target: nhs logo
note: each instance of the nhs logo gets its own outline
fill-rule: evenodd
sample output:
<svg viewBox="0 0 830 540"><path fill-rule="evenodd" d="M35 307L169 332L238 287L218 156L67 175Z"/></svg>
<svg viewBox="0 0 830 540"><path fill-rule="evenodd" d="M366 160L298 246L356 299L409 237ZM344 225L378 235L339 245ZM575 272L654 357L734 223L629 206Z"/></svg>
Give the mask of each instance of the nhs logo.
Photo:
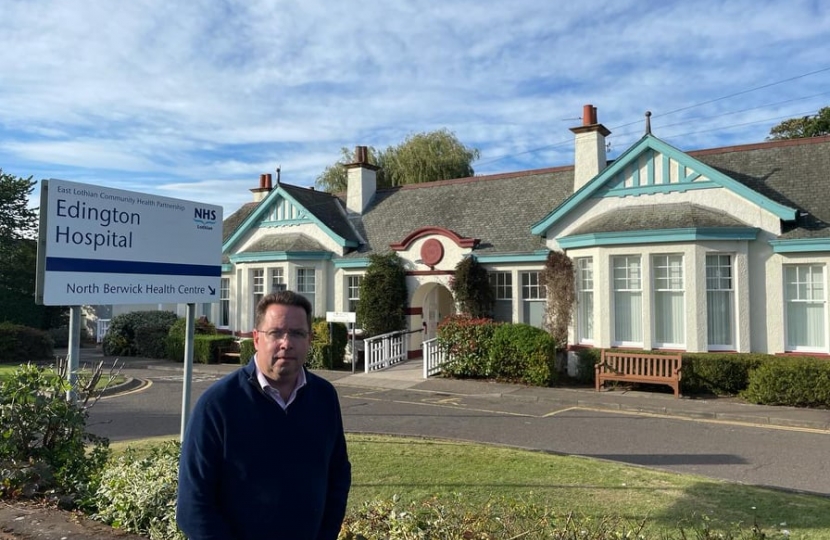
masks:
<svg viewBox="0 0 830 540"><path fill-rule="evenodd" d="M206 229L211 230L213 225L216 223L216 212L214 209L198 208L197 206L194 210L194 221L197 225L197 229Z"/></svg>

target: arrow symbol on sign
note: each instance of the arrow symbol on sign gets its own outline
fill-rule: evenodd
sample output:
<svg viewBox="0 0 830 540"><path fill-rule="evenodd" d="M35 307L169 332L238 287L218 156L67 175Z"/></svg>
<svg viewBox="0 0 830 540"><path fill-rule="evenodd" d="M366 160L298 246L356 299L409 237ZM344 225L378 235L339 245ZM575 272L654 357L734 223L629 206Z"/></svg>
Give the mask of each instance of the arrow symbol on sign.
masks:
<svg viewBox="0 0 830 540"><path fill-rule="evenodd" d="M208 286L210 296L211 295L215 295L216 291L216 289L210 286Z"/></svg>

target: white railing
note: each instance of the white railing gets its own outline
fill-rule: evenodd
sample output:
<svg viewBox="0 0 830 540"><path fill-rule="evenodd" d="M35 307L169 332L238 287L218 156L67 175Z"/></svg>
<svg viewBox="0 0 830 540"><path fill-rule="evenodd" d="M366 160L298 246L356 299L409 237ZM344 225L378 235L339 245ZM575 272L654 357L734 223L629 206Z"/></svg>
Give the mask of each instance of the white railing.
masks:
<svg viewBox="0 0 830 540"><path fill-rule="evenodd" d="M431 376L436 375L442 371L442 365L448 361L449 356L444 353L439 346L437 337L433 339L422 341L423 369L423 376L425 379Z"/></svg>
<svg viewBox="0 0 830 540"><path fill-rule="evenodd" d="M96 339L97 343L102 343L103 339L107 332L110 324L110 319L98 319L97 322Z"/></svg>
<svg viewBox="0 0 830 540"><path fill-rule="evenodd" d="M365 373L390 367L407 359L407 352L405 344L406 337L410 332L397 331L364 339L364 347Z"/></svg>

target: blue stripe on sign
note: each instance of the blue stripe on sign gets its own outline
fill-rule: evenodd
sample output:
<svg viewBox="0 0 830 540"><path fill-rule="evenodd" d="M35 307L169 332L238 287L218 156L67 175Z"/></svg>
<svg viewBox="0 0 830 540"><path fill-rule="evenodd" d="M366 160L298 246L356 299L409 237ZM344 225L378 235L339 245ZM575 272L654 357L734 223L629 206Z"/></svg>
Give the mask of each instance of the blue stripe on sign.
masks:
<svg viewBox="0 0 830 540"><path fill-rule="evenodd" d="M61 272L101 273L120 274L136 274L221 277L221 265L204 265L133 261L69 258L55 257L46 257L46 271Z"/></svg>

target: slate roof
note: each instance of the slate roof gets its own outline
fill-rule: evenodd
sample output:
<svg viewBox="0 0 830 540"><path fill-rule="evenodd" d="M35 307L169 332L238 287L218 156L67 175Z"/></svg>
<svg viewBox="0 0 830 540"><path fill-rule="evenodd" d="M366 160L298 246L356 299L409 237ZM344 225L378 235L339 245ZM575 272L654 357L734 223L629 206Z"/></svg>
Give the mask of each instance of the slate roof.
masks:
<svg viewBox="0 0 830 540"><path fill-rule="evenodd" d="M284 252L317 252L328 251L327 248L312 238L301 233L292 233L288 234L276 234L264 236L240 253Z"/></svg>
<svg viewBox="0 0 830 540"><path fill-rule="evenodd" d="M337 235L349 241L359 242L361 240L347 218L344 205L337 196L330 193L315 190L311 188L306 188L285 184L280 184L281 188Z"/></svg>
<svg viewBox="0 0 830 540"><path fill-rule="evenodd" d="M545 248L544 239L531 234L531 228L573 193L573 166L443 181L379 190L362 216L347 216L344 199L328 193L286 184L279 184L285 191L337 235L361 243L361 248L347 253L346 257L365 257L370 254L389 252L391 244L400 242L413 231L423 227L444 227L462 236L481 240L474 252L481 255L530 253ZM830 238L830 136L685 152L776 202L800 210L796 223L785 224L781 239ZM592 220L574 234L651 229L701 227L738 227L747 225L727 215L690 204L680 205L656 205L626 210ZM275 233L247 251L285 251L279 247L285 245L292 251L320 251L323 247L309 238L305 240ZM248 202L223 223L223 239L227 240L258 204Z"/></svg>
<svg viewBox="0 0 830 540"><path fill-rule="evenodd" d="M691 156L701 161L775 201L800 210L796 223L785 223L780 239L821 238L830 237L830 169L830 136L805 139L798 139L708 150L686 152Z"/></svg>
<svg viewBox="0 0 830 540"><path fill-rule="evenodd" d="M350 253L346 257L364 257L371 253L389 252L391 244L402 241L407 235L421 227L440 227L448 229L462 236L481 240L474 252L479 255L526 253L544 249L544 239L530 234L531 226L571 194L573 183L573 167L566 167L469 178L412 185L378 191L369 207L355 224L368 243L357 252Z"/></svg>
<svg viewBox="0 0 830 540"><path fill-rule="evenodd" d="M690 203L646 205L620 208L613 211L604 213L588 221L572 233L574 235L591 234L611 232L699 228L747 227L748 225L726 213L712 210Z"/></svg>

